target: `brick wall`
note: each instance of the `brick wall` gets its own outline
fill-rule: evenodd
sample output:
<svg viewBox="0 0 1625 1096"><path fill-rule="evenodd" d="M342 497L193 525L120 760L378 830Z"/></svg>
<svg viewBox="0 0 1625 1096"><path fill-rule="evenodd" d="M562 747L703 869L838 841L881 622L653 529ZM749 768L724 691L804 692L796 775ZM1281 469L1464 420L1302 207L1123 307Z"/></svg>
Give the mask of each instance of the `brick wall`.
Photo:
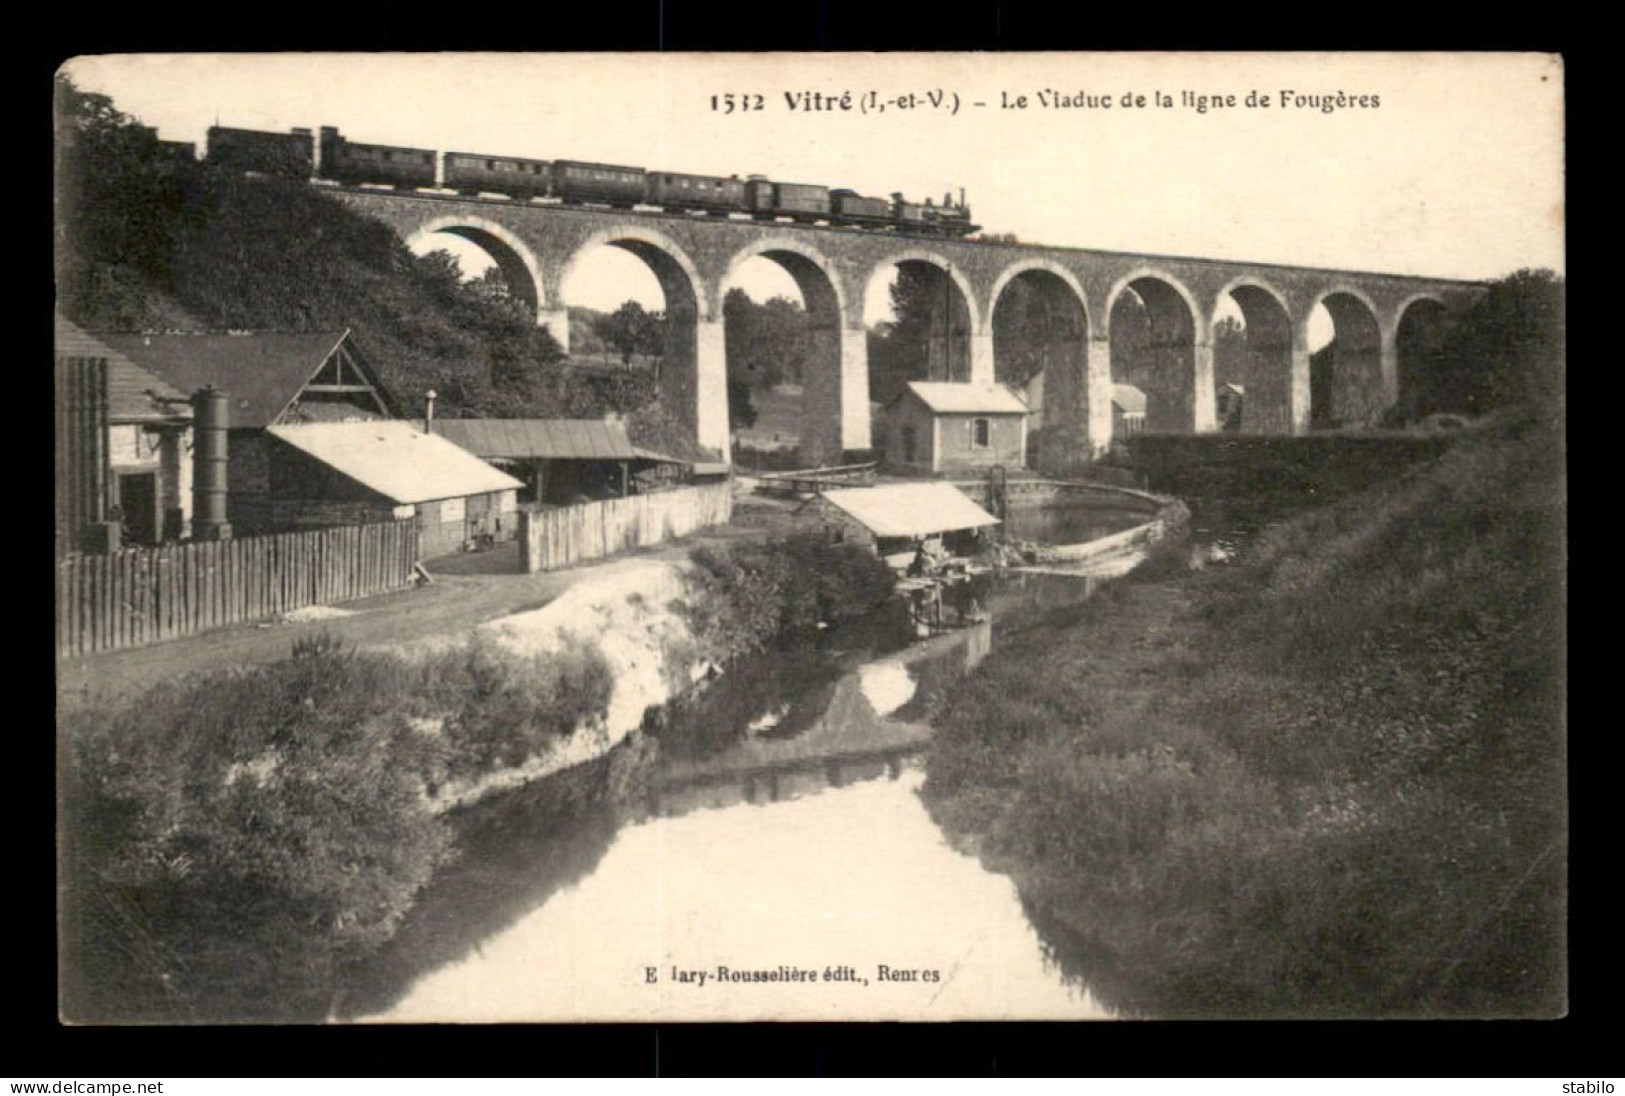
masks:
<svg viewBox="0 0 1625 1096"><path fill-rule="evenodd" d="M983 471L999 465L1012 469L1023 467L1023 415L940 415L938 419L938 437L940 444L936 457L936 470L946 474ZM979 418L988 422L988 446L980 447L973 443L972 423Z"/></svg>

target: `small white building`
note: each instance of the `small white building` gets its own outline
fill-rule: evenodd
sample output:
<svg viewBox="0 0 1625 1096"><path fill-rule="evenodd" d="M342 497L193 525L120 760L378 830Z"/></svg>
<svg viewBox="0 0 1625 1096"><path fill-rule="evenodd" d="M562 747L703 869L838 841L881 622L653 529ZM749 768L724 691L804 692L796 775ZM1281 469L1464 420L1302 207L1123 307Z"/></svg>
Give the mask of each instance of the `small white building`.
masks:
<svg viewBox="0 0 1625 1096"><path fill-rule="evenodd" d="M974 548L975 532L998 525L999 520L950 483L924 482L880 485L826 491L813 500L832 535L837 541L867 545L892 564L908 565L919 547L968 551Z"/></svg>
<svg viewBox="0 0 1625 1096"><path fill-rule="evenodd" d="M1142 390L1132 385L1115 382L1112 386L1112 430L1114 438L1130 436L1142 432L1145 426L1147 398Z"/></svg>
<svg viewBox="0 0 1625 1096"><path fill-rule="evenodd" d="M1006 386L996 383L911 381L885 411L883 446L885 463L898 471L916 474L978 474L996 466L1022 468L1025 463L1028 406Z"/></svg>

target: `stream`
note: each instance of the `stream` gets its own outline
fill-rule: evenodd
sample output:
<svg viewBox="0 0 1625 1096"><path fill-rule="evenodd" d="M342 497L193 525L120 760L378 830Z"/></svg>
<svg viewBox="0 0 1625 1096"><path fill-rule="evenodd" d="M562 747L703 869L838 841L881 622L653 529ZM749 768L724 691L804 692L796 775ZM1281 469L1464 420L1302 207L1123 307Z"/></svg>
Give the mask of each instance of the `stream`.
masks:
<svg viewBox="0 0 1625 1096"><path fill-rule="evenodd" d="M916 795L925 775L920 753L932 733L922 717L935 690L973 668L1020 616L1087 598L1102 576L1127 566L1122 560L1101 567L980 577L965 591L992 619L907 644L895 618L825 634L817 644L745 660L691 699L671 705L646 730L657 741L637 794L611 804L555 787L545 796L523 788L480 806L459 862L437 878L384 953L355 978L342 1014L370 1022L489 1022L797 1019L1082 1019L1110 1015L1082 986L1062 974L1027 918L1013 882L948 844Z"/></svg>

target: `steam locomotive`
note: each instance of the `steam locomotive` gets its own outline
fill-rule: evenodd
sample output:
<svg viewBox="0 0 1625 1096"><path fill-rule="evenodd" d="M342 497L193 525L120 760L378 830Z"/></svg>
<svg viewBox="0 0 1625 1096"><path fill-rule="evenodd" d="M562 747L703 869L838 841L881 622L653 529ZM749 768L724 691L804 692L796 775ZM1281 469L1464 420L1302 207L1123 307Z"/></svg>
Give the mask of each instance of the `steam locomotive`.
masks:
<svg viewBox="0 0 1625 1096"><path fill-rule="evenodd" d="M498 194L517 200L548 199L570 204L631 208L638 205L654 206L671 213L741 214L763 220L779 219L916 235L961 237L978 231L962 192L957 203L947 194L941 204L909 202L898 192L889 199L863 196L850 189L774 181L761 175L717 177L571 160L540 160L475 153L365 144L345 139L335 127L323 126L318 137L299 127L286 134L213 126L208 132L206 161L228 168L293 178L319 178L350 185L386 185L401 189L431 188L453 190L463 195Z"/></svg>

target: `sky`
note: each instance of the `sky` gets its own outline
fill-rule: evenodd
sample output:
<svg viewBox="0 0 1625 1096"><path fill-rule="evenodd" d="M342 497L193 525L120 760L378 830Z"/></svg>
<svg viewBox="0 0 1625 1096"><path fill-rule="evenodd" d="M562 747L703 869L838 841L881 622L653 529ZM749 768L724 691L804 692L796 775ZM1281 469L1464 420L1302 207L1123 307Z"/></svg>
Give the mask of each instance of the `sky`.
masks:
<svg viewBox="0 0 1625 1096"><path fill-rule="evenodd" d="M965 189L978 224L1027 242L1463 278L1495 278L1527 266L1563 269L1563 73L1560 58L1536 54L444 54L117 55L76 58L65 69L81 88L101 92L169 139L202 142L210 124L279 131L332 124L357 141L535 157L584 159L711 174L752 174L920 198ZM659 290L637 259L606 247L565 294L570 303L609 308L629 296L658 308ZM753 296L797 295L787 276L763 259L742 279ZM1082 107L1044 105L1040 91L1096 104ZM835 100L835 109L791 109L815 94ZM867 319L885 303L884 284L869 287ZM725 110L729 95L755 109ZM1269 105L1247 106L1249 94L1269 97Z"/></svg>

